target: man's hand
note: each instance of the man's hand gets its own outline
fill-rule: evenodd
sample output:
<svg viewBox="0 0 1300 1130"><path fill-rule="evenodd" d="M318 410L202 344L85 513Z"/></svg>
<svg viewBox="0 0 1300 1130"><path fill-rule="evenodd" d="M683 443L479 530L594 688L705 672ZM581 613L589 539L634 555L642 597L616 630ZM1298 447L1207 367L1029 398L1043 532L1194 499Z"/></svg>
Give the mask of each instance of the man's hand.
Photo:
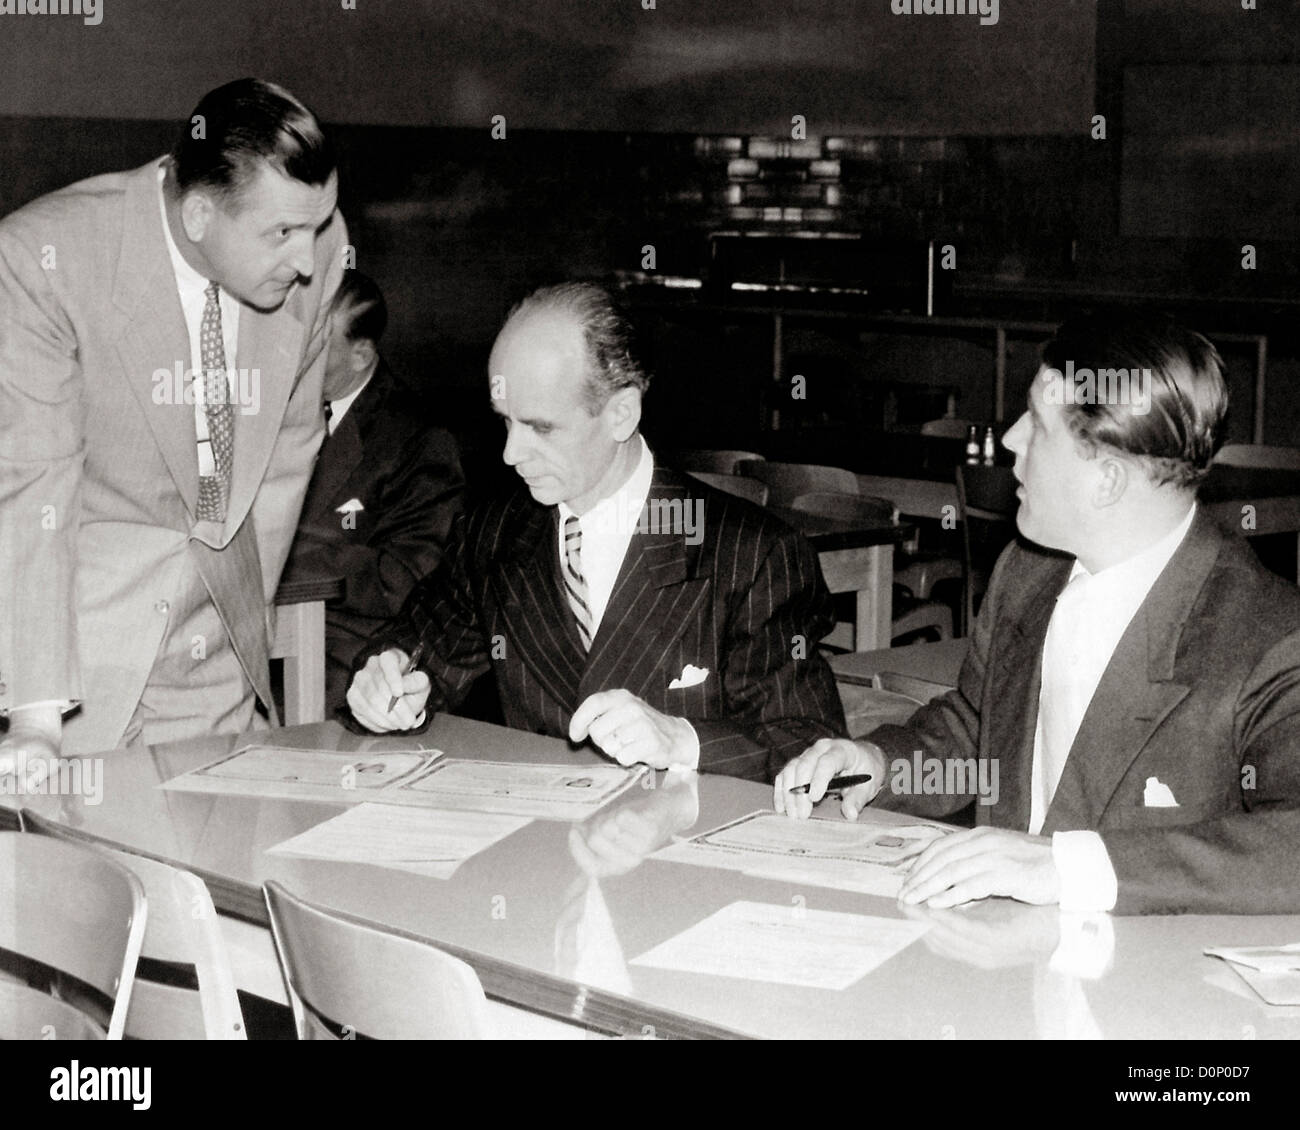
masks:
<svg viewBox="0 0 1300 1130"><path fill-rule="evenodd" d="M430 680L424 672L418 670L403 676L409 657L400 649L390 649L376 656L371 656L364 667L356 673L347 694L347 702L356 720L372 731L381 733L412 728L421 724L431 688ZM389 711L389 704L395 696L399 699Z"/></svg>
<svg viewBox="0 0 1300 1130"><path fill-rule="evenodd" d="M29 786L43 780L51 761L60 755L62 729L61 712L57 704L42 704L15 708L10 711L8 732L0 744L0 777L23 772Z"/></svg>
<svg viewBox="0 0 1300 1130"><path fill-rule="evenodd" d="M570 722L569 734L572 741L580 742L589 738L603 753L624 765L643 763L655 769L665 769L673 765L694 768L693 758L698 756L698 740L689 722L682 718L665 715L623 688L591 694L576 710Z"/></svg>
<svg viewBox="0 0 1300 1130"><path fill-rule="evenodd" d="M844 790L841 800L841 812L847 820L856 820L862 808L874 798L885 784L886 764L882 751L874 744L844 739L820 739L798 757L790 761L774 781L774 809L799 819L808 818L813 807L826 793L830 781L834 776L870 773L871 782ZM806 784L810 785L807 794L790 793L791 789Z"/></svg>
<svg viewBox="0 0 1300 1130"><path fill-rule="evenodd" d="M933 843L914 861L898 896L904 904L925 904L939 909L993 896L1004 896L1034 904L1055 904L1060 900L1060 878L1054 863L1051 838L1006 830L983 827L948 835Z"/></svg>

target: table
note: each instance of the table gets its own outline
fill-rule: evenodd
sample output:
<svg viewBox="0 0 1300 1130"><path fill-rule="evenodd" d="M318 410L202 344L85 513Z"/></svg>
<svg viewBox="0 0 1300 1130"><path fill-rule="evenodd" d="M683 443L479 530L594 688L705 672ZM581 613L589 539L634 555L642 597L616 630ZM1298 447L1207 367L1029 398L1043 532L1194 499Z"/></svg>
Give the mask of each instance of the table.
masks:
<svg viewBox="0 0 1300 1130"><path fill-rule="evenodd" d="M913 536L914 527L881 520L843 520L782 507L766 507L769 511L804 535L816 551L830 593L854 592L856 596L854 648L859 651L888 647L892 637L893 548Z"/></svg>
<svg viewBox="0 0 1300 1130"><path fill-rule="evenodd" d="M103 757L104 800L92 807L73 797L0 797L0 825L11 826L22 803L111 843L193 869L207 880L218 909L261 942L243 952L273 962L259 884L274 877L300 896L439 944L472 964L493 1000L549 1018L571 1034L812 1038L993 1038L1100 1034L1108 1038L1300 1038L1300 1010L1266 1007L1220 961L1201 955L1203 946L1279 944L1300 939L1300 917L1113 918L1115 946L1111 968L1096 980L1077 980L1049 969L1059 918L1055 910L993 900L968 911L929 916L931 931L845 991L812 990L630 965L629 960L736 900L895 918L904 913L892 900L654 860L597 878L583 872L570 848L570 825L535 821L440 880L376 867L270 856L264 850L341 810L326 804L182 793L157 789L157 783L223 755L238 739L226 737L109 753ZM659 773L654 790L635 788L615 805L640 805L665 837L704 830L771 803L765 786L718 776L682 775L670 783ZM525 761L597 760L561 742L449 716L438 716L420 741L457 755ZM355 750L409 746L412 738L358 738L331 722L256 735L300 747ZM870 817L888 824L903 819L883 811ZM273 966L261 972L267 986L279 981Z"/></svg>

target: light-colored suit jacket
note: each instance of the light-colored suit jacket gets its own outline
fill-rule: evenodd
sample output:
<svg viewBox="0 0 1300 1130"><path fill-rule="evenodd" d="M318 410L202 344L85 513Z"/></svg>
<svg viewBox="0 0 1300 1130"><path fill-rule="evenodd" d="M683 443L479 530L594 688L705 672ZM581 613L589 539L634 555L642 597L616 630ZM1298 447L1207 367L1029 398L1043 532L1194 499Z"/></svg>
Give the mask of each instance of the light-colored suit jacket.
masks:
<svg viewBox="0 0 1300 1130"><path fill-rule="evenodd" d="M1082 828L1099 832L1117 873L1119 913L1294 913L1300 910L1300 590L1264 569L1243 539L1220 529L1203 508L1122 636L1080 725L1044 823L1043 834ZM999 760L998 803L974 806L978 823L1024 831L1028 826L1043 643L1057 596L1067 581L1073 560L1013 542L995 568L957 689L921 708L905 726L884 726L867 735L892 759L910 759L915 749L929 756ZM970 797L900 795L884 790L875 804L935 816L950 815ZM1146 799L1147 780L1153 777L1171 791L1177 806L1151 806Z"/></svg>
<svg viewBox="0 0 1300 1130"><path fill-rule="evenodd" d="M247 371L260 401L251 415L236 407L236 452L226 521L197 520L198 472L193 402L177 396L176 368L190 369L190 342L163 233L156 161L134 171L91 178L34 201L0 223L0 709L40 700L79 700L83 709L64 724L81 728L73 744L79 750L111 748L120 740L144 688L168 624L162 601L177 590L183 570L197 568L251 686L265 703L271 704L267 654L274 596L324 429L322 395L327 304L340 279L346 228L338 215L317 243L315 274L271 314L241 307L236 368Z"/></svg>

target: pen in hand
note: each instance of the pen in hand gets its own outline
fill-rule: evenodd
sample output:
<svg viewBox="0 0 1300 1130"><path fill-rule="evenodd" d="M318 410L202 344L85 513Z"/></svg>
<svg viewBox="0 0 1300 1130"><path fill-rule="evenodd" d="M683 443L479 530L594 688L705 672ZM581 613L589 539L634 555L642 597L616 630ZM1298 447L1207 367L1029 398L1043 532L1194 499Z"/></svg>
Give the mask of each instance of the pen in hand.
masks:
<svg viewBox="0 0 1300 1130"><path fill-rule="evenodd" d="M416 668L424 652L424 643L422 639L413 650L402 673L403 677L413 672ZM391 712L402 696L400 693L392 696L388 705L387 711Z"/></svg>
<svg viewBox="0 0 1300 1130"><path fill-rule="evenodd" d="M842 790L866 783L872 780L872 774L858 774L833 777L828 783L826 792ZM810 790L810 782L787 789L790 794L807 794Z"/></svg>

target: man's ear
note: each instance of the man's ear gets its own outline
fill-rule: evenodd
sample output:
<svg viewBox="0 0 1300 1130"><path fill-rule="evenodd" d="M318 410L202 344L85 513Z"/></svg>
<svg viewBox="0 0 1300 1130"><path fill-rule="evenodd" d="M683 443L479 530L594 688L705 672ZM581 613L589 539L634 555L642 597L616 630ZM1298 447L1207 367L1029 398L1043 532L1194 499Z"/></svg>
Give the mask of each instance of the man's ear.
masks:
<svg viewBox="0 0 1300 1130"><path fill-rule="evenodd" d="M183 228L188 239L194 243L201 243L210 225L217 205L209 194L199 190L186 193L182 199L180 210Z"/></svg>
<svg viewBox="0 0 1300 1130"><path fill-rule="evenodd" d="M366 338L358 338L352 342L349 357L349 367L353 373L361 372L368 368L376 358L377 350L374 342Z"/></svg>
<svg viewBox="0 0 1300 1130"><path fill-rule="evenodd" d="M1129 488L1131 475L1137 470L1125 460L1112 456L1100 456L1100 476L1094 496L1099 508L1109 507L1119 502Z"/></svg>
<svg viewBox="0 0 1300 1130"><path fill-rule="evenodd" d="M612 395L606 405L604 411L610 423L614 438L619 442L626 442L636 431L640 423L642 394L639 389L628 387L619 390Z"/></svg>

